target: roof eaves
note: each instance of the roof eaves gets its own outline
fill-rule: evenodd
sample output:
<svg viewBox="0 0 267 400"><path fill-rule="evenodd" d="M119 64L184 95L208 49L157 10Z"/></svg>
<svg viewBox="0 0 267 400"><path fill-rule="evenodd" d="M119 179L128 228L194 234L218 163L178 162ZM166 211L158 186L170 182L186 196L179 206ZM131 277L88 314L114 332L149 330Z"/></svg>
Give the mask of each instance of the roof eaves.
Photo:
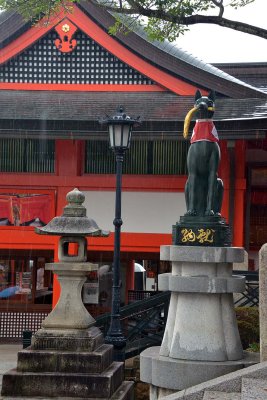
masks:
<svg viewBox="0 0 267 400"><path fill-rule="evenodd" d="M17 12L13 11L5 11L0 14L0 49L5 47L11 42L17 38L28 29L30 28L32 22L24 20L22 16L20 16Z"/></svg>
<svg viewBox="0 0 267 400"><path fill-rule="evenodd" d="M117 101L117 94L114 92L86 92L88 93L68 91L63 92L51 91L47 92L43 91L16 91L2 90L0 100L0 118L11 121L20 120L28 120L51 121L55 120L68 121L87 121L92 120L97 121L100 116L106 113L108 114L114 111L114 105ZM194 96L178 96L169 92L141 92L132 93L122 92L120 95L120 101L125 105L126 109L132 110L133 115L141 115L141 120L146 121L176 122L184 120L185 116L194 103ZM249 99L220 99L216 100L216 108L214 116L214 121L248 121L248 125L252 120L264 120L266 125L267 113L267 103L266 99L253 98Z"/></svg>
<svg viewBox="0 0 267 400"><path fill-rule="evenodd" d="M140 25L136 25L140 29L135 29L135 33L140 36L144 39L149 42L154 46L158 47L162 51L166 52L179 60L184 62L196 68L214 75L218 77L223 79L251 89L262 93L262 91L233 76L210 64L206 63L202 60L196 57L184 50L176 46L165 40L163 42L150 40ZM129 19L129 16L121 16L127 25L127 19Z"/></svg>
<svg viewBox="0 0 267 400"><path fill-rule="evenodd" d="M147 59L152 62L160 68L167 70L174 75L178 76L191 83L194 83L204 88L211 88L206 86L209 81L208 76L206 76L207 83L205 83L205 75L213 76L217 81L217 85L214 81L213 83L217 86L212 88L224 95L231 97L239 97L242 91L246 90L249 93L245 94L253 98L253 92L256 97L266 97L266 93L255 87L236 78L217 68L210 64L208 64L189 53L181 49L167 41L162 42L150 40L144 30L139 24L135 23L134 28L134 33L132 32L128 35L117 34L116 38L133 51L139 54L142 58L146 58L145 52L141 53L142 46L133 49L129 40L130 36L136 35L150 45L174 59L177 67L172 70L166 68L167 63L160 63L160 57L156 57L153 61L148 57ZM98 20L98 24L101 24L101 27L107 30L117 14L106 11L103 7L99 7L103 14L101 20ZM92 16L91 12L96 6L89 1L84 0L79 3L79 7ZM119 15L122 19L126 26L131 24L131 29L133 32L133 19L126 15ZM187 76L184 73L179 75L177 61L185 66L179 69L186 70ZM107 3L108 0L98 0L99 4L103 3ZM234 86L231 91L229 84ZM106 20L103 18L104 12L106 16Z"/></svg>

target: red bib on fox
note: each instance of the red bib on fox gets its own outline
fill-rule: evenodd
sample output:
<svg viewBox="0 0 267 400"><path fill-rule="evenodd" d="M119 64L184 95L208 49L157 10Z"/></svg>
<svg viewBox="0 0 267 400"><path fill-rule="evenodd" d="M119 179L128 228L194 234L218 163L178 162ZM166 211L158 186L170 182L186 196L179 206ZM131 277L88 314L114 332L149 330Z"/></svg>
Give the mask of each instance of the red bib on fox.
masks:
<svg viewBox="0 0 267 400"><path fill-rule="evenodd" d="M192 134L191 141L190 139L191 144L198 141L202 141L219 142L219 139L217 131L215 126L212 120L197 120Z"/></svg>

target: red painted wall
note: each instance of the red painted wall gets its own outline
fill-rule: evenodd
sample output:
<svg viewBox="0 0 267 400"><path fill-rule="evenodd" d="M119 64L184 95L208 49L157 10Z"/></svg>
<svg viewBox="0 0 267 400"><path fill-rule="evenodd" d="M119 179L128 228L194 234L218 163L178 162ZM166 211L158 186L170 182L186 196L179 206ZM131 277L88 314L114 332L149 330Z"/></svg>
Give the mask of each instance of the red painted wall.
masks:
<svg viewBox="0 0 267 400"><path fill-rule="evenodd" d="M56 174L3 174L1 191L17 190L21 192L44 193L49 193L52 198L51 217L55 215L62 215L63 209L66 204L66 194L76 186L81 190L115 190L115 175L83 175L84 155L84 142L71 140L56 140ZM57 261L57 249L58 237L37 235L32 227L0 227L0 249L55 249L55 261ZM237 141L235 148L236 160L235 183L235 211L234 234L234 246L243 246L244 212L245 170L245 141ZM123 178L123 190L177 192L183 191L186 180L185 176L125 176ZM171 234L122 233L121 240L121 253L146 254L158 253L162 244L171 244ZM228 218L229 200L229 156L226 143L222 141L220 145L222 156L219 175L224 181L225 190L222 211L222 215ZM113 252L114 236L112 232L109 238L88 238L90 252ZM129 263L129 273L127 277L127 288L131 288L133 283L133 262ZM59 297L60 286L55 276L53 304L55 305Z"/></svg>
<svg viewBox="0 0 267 400"><path fill-rule="evenodd" d="M8 192L12 189L14 191L38 193L49 193L54 198L51 216L61 215L66 202L66 194L76 186L81 190L115 190L115 175L83 175L84 141L66 140L56 140L56 174L48 174L6 173L2 175L0 190ZM186 180L186 176L150 176L124 175L123 180L123 191L150 191L179 192L183 191ZM236 155L235 191L235 210L234 241L235 245L242 246L243 242L243 223L245 180L245 141L237 141L235 149ZM24 248L38 247L43 248L53 248L54 242L43 236L35 235L32 228L0 227L0 248L6 246ZM122 233L122 251L129 251L158 252L161 243L171 242L171 236L158 234L140 234ZM226 143L223 140L220 144L222 156L219 175L224 181L225 190L222 210L222 214L227 220L229 205L229 157ZM110 238L90 238L90 248L97 251L112 251L113 247L112 234Z"/></svg>

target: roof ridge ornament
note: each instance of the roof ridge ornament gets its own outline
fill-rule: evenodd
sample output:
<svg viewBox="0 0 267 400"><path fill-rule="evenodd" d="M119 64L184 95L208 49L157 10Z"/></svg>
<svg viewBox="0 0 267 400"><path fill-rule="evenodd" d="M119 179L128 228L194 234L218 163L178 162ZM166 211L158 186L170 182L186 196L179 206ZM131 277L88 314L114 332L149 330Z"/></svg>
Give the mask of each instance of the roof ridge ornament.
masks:
<svg viewBox="0 0 267 400"><path fill-rule="evenodd" d="M64 18L55 28L55 29L59 36L54 42L58 50L63 53L67 53L71 52L76 48L77 44L77 40L72 38L76 32L78 28L67 18Z"/></svg>

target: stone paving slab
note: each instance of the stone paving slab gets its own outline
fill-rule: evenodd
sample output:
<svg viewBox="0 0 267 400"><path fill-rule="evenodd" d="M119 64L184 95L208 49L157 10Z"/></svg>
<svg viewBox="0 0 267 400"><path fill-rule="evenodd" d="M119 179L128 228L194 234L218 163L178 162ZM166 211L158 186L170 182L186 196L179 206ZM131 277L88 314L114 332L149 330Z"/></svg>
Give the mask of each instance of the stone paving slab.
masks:
<svg viewBox="0 0 267 400"><path fill-rule="evenodd" d="M241 400L267 400L267 379L255 379L243 378L242 381L242 391Z"/></svg>
<svg viewBox="0 0 267 400"><path fill-rule="evenodd" d="M17 359L17 355L18 351L22 350L22 345L20 344L0 344L0 374L7 371L11 364L13 369L15 364L16 366Z"/></svg>
<svg viewBox="0 0 267 400"><path fill-rule="evenodd" d="M204 394L203 400L241 400L241 394L239 393L224 393L216 391L206 391Z"/></svg>
<svg viewBox="0 0 267 400"><path fill-rule="evenodd" d="M22 350L22 345L20 344L0 344L0 395L1 397L2 379L3 374L11 369L15 368L17 364L17 355L18 351Z"/></svg>

